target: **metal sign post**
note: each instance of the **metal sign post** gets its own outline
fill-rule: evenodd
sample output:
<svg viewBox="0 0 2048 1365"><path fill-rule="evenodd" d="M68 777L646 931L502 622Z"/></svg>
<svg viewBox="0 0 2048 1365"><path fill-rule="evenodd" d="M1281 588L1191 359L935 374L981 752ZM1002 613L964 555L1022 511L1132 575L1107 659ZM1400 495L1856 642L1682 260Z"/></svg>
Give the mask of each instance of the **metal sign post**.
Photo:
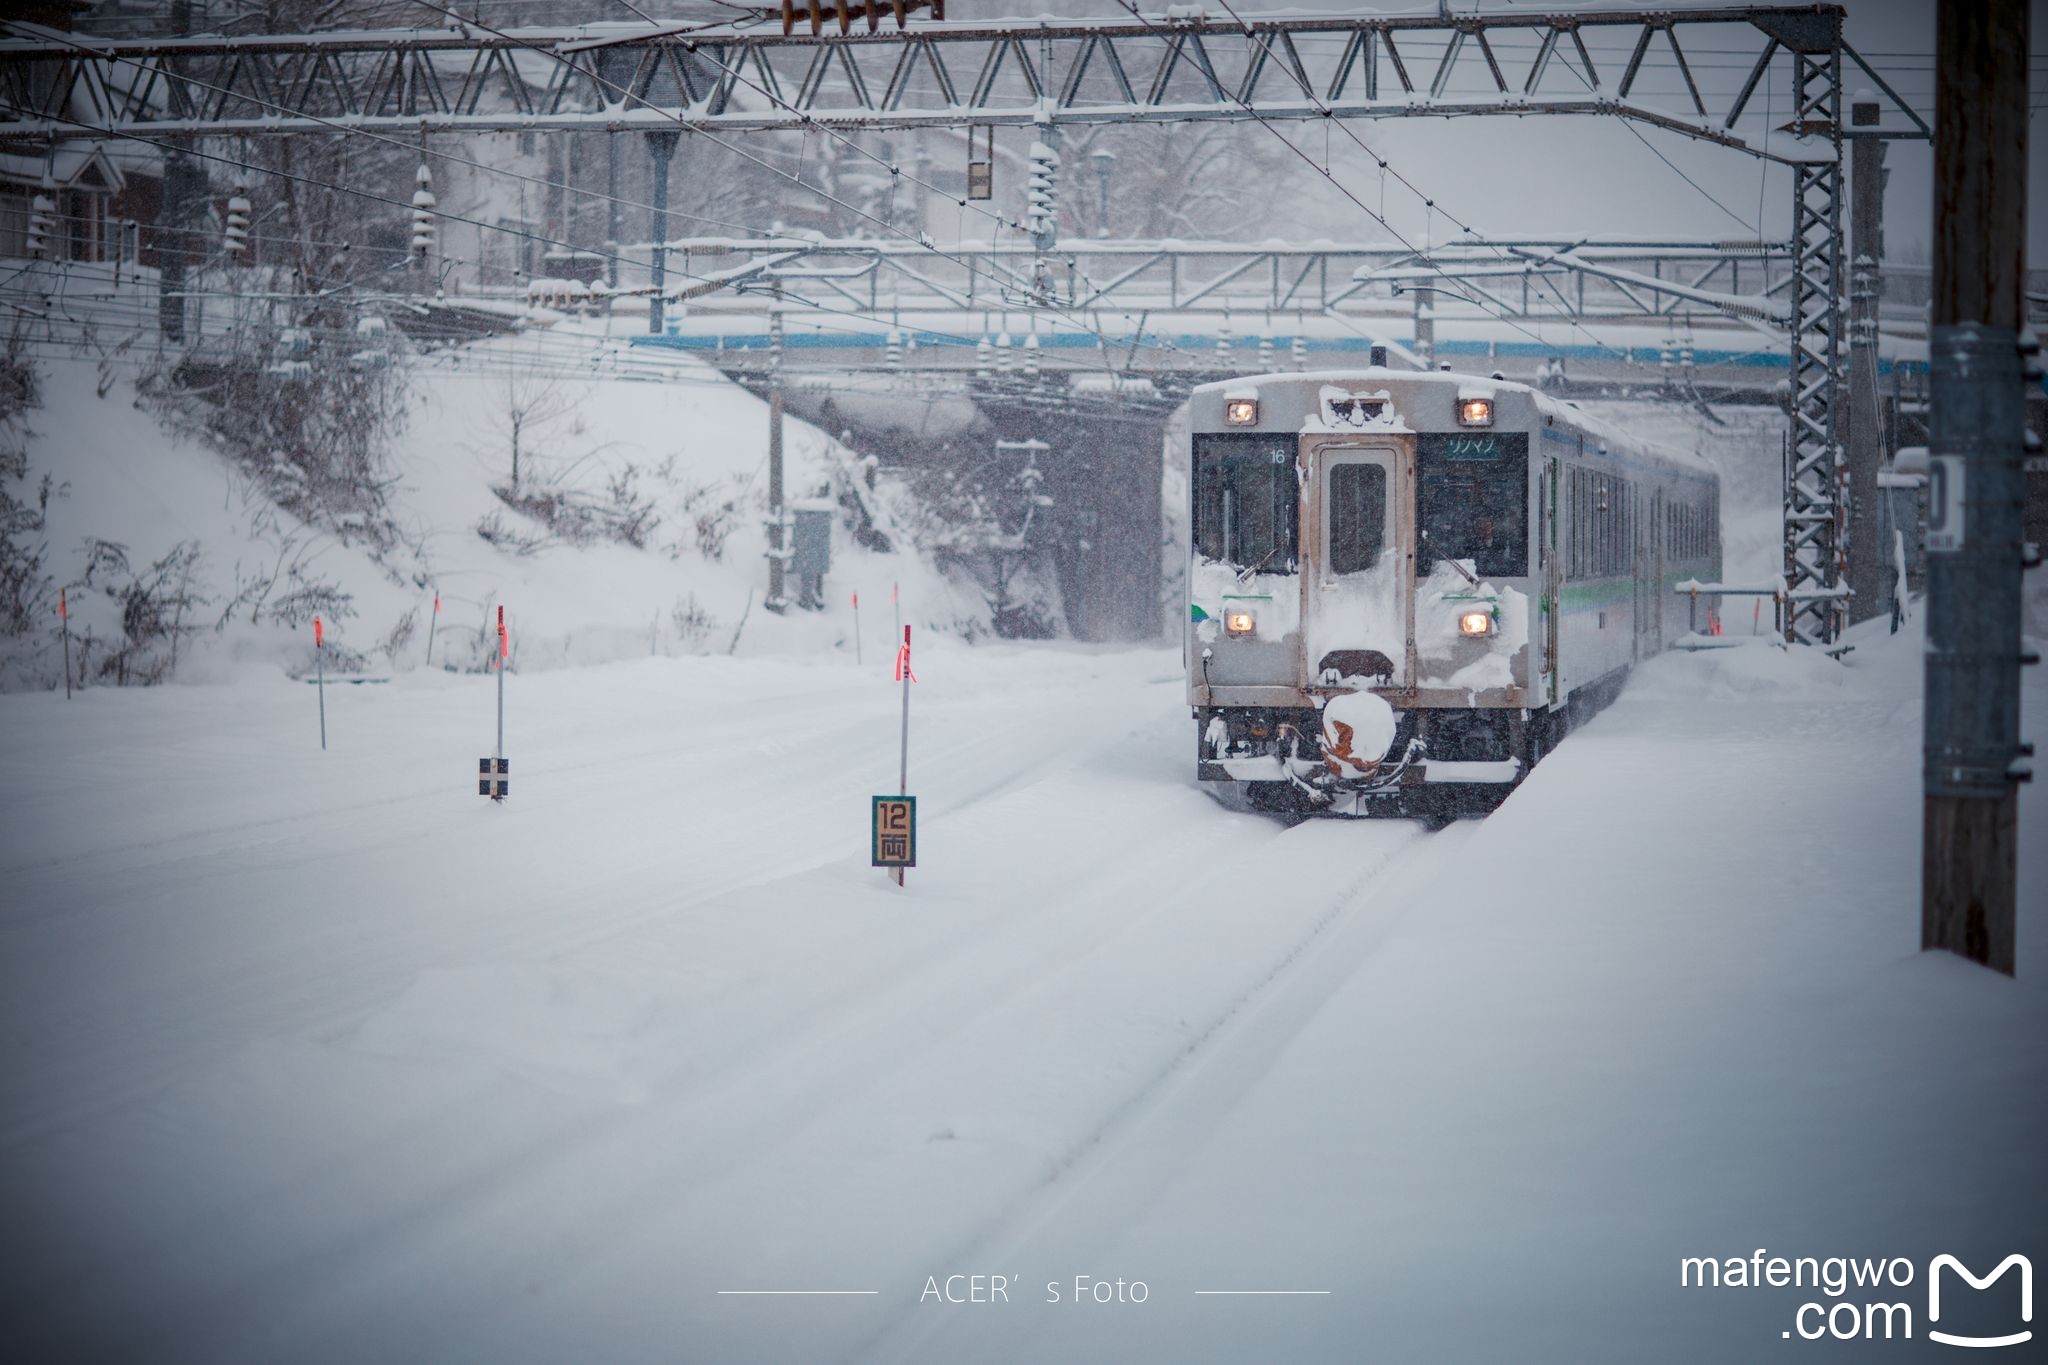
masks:
<svg viewBox="0 0 2048 1365"><path fill-rule="evenodd" d="M875 797L874 866L892 866L898 886L904 885L904 868L915 865L915 801L907 793L907 765L910 686L916 679L911 666L910 628L906 626L902 632L902 642L895 659L894 678L903 685L898 794L893 803L885 797ZM899 823L885 825L885 819Z"/></svg>
<svg viewBox="0 0 2048 1365"><path fill-rule="evenodd" d="M60 627L63 638L64 674L66 698L68 702L72 697L72 672L70 642L68 623L68 601L66 590L60 588L60 597L58 611L60 618Z"/></svg>
<svg viewBox="0 0 2048 1365"><path fill-rule="evenodd" d="M316 615L313 620L313 624L316 648L316 685L319 701L321 747L324 752L327 748L324 709L324 629L322 619Z"/></svg>

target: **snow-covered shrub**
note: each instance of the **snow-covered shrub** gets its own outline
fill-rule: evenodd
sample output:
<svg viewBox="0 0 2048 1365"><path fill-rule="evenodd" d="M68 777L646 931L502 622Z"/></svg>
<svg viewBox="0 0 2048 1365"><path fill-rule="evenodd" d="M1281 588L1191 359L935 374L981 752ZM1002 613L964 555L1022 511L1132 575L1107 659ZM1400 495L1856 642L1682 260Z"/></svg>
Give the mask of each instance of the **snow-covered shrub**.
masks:
<svg viewBox="0 0 2048 1365"><path fill-rule="evenodd" d="M49 502L63 492L47 473L38 481L29 480L26 414L37 402L36 374L21 351L18 337L0 357L0 636L23 638L48 624L56 605L56 591L46 566L47 546L39 537L45 532Z"/></svg>
<svg viewBox="0 0 2048 1365"><path fill-rule="evenodd" d="M162 417L199 435L230 458L277 504L307 524L328 529L345 542L360 542L382 551L399 537L387 514L390 446L406 425L407 407L404 368L356 366L340 349L316 347L308 356L282 363L283 335L307 329L289 328L263 337L239 338L226 350L196 352L171 369L145 376L143 396ZM321 321L322 332L338 330L343 318Z"/></svg>
<svg viewBox="0 0 2048 1365"><path fill-rule="evenodd" d="M703 608L693 591L678 599L671 612L671 618L680 639L687 649L702 643L716 627L717 621Z"/></svg>
<svg viewBox="0 0 2048 1365"><path fill-rule="evenodd" d="M677 496L677 505L690 522L696 551L708 562L722 562L727 542L736 524L740 502L739 489L722 494L716 484L685 481L680 485ZM680 555L685 547L680 540L671 549L672 557ZM663 466L664 474L672 468L672 459Z"/></svg>
<svg viewBox="0 0 2048 1365"><path fill-rule="evenodd" d="M643 549L660 519L654 504L638 489L638 468L630 462L609 474L603 494L592 494L556 483L497 484L492 491L510 508L540 524L548 534L537 539L521 538L497 524L488 531L480 523L479 534L492 543L505 545L519 553L530 553L546 544L550 538L574 545L586 545L607 540Z"/></svg>
<svg viewBox="0 0 2048 1365"><path fill-rule="evenodd" d="M198 572L203 557L197 541L180 541L141 572L131 566L125 544L93 539L85 547L85 570L78 585L87 590L96 589L117 604L123 636L118 644L94 641L89 633L76 665L79 677L118 685L150 685L168 680L174 674L180 645L200 629L194 618L211 602Z"/></svg>

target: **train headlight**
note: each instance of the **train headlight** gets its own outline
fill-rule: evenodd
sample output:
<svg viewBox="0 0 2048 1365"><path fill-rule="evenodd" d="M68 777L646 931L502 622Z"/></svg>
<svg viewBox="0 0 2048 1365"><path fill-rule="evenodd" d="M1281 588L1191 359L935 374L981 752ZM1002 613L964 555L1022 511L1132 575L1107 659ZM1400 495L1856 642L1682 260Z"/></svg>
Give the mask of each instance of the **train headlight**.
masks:
<svg viewBox="0 0 2048 1365"><path fill-rule="evenodd" d="M1459 630L1462 637L1485 637L1494 634L1494 620L1491 612L1480 610L1463 612L1459 618Z"/></svg>
<svg viewBox="0 0 2048 1365"><path fill-rule="evenodd" d="M1255 626L1255 616L1253 612L1245 610L1231 610L1224 613L1225 632L1231 636L1247 636L1253 633Z"/></svg>
<svg viewBox="0 0 2048 1365"><path fill-rule="evenodd" d="M1458 408L1459 423L1464 426L1473 427L1491 426L1493 419L1493 402L1491 398L1477 397L1468 397L1459 399Z"/></svg>
<svg viewBox="0 0 2048 1365"><path fill-rule="evenodd" d="M1258 401L1254 398L1232 398L1225 401L1225 421L1227 425L1238 426L1247 426L1255 424L1258 420Z"/></svg>

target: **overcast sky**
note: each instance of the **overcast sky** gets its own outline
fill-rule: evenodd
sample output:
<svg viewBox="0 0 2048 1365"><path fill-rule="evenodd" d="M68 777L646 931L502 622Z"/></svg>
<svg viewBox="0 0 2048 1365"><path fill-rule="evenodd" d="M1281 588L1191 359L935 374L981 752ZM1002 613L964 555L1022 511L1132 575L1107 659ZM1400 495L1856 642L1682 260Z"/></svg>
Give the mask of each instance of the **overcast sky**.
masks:
<svg viewBox="0 0 2048 1365"><path fill-rule="evenodd" d="M1664 234L1786 237L1790 231L1789 174L1749 156L1617 119L1534 117L1455 120L1387 119L1350 124L1364 142L1457 218L1490 235ZM1848 0L1847 38L1907 101L1930 119L1934 93L1933 0ZM1298 125L1278 125L1319 160L1327 152L1357 197L1379 210L1411 241L1433 226L1437 241L1454 231L1397 182L1388 182L1382 202L1378 169L1344 135ZM1932 151L1926 142L1892 142L1888 148L1887 254L1896 259L1924 259L1930 235ZM1314 234L1370 240L1384 236L1359 207L1318 182L1321 177L1297 162L1301 174L1288 184L1300 193L1271 224L1246 223L1249 236ZM1702 36L1685 38L1688 59L1704 89L1734 90L1746 75L1754 52ZM2030 247L2033 260L2048 264L2048 147L2038 119L2048 95L2036 95L2030 151ZM1662 68L1647 71L1636 98L1677 110L1684 102L1675 67L1660 43L1650 53ZM1347 0L1229 0L1237 13L1355 9ZM1790 115L1782 72L1753 97L1781 122ZM1066 14L1120 14L1118 0L1065 0L1053 7ZM1555 6L1486 0L1485 13L1545 12ZM2048 48L2048 3L2034 7L2034 49ZM1434 11L1435 3L1374 5L1375 12ZM1476 55L1462 71L1475 92L1486 71ZM1853 68L1844 84L1851 93L1868 81ZM1008 6L1014 12L1039 12L1029 1ZM1603 72L1611 90L1620 61ZM1458 0L1456 13L1472 12L1471 0ZM2037 71L2035 89L2048 88Z"/></svg>

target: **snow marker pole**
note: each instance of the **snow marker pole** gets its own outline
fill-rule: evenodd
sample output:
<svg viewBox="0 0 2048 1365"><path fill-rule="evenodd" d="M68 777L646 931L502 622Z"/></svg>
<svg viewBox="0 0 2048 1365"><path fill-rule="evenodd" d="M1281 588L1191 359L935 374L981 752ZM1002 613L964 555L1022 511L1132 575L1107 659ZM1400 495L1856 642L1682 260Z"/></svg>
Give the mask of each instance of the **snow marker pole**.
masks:
<svg viewBox="0 0 2048 1365"><path fill-rule="evenodd" d="M68 626L68 600L65 588L60 588L59 614L63 639L64 671L66 700L72 699L72 672L70 642Z"/></svg>
<svg viewBox="0 0 2048 1365"><path fill-rule="evenodd" d="M905 625L902 631L902 643L897 658L896 673L903 685L899 783L899 796L907 796L907 763L910 686L915 679L911 666L911 629ZM900 866L895 869L895 879L900 888L905 884L905 871Z"/></svg>
<svg viewBox="0 0 2048 1365"><path fill-rule="evenodd" d="M896 582L892 582L891 598L895 633L900 633L902 629L899 596L899 586Z"/></svg>
<svg viewBox="0 0 2048 1365"><path fill-rule="evenodd" d="M316 649L316 686L319 702L321 747L324 752L327 747L324 710L324 630L321 618L316 615L313 620Z"/></svg>
<svg viewBox="0 0 2048 1365"><path fill-rule="evenodd" d="M860 630L858 592L854 591L851 595L851 600L854 619L857 666L863 663Z"/></svg>
<svg viewBox="0 0 2048 1365"><path fill-rule="evenodd" d="M431 668L432 649L435 633L438 623L438 618L441 613L441 598L436 588L430 622L429 638L427 643L425 665Z"/></svg>
<svg viewBox="0 0 2048 1365"><path fill-rule="evenodd" d="M509 656L509 642L504 620L504 609L501 603L497 609L497 629L500 652L497 693L497 737L495 757L502 760L504 756L504 677L506 664Z"/></svg>

